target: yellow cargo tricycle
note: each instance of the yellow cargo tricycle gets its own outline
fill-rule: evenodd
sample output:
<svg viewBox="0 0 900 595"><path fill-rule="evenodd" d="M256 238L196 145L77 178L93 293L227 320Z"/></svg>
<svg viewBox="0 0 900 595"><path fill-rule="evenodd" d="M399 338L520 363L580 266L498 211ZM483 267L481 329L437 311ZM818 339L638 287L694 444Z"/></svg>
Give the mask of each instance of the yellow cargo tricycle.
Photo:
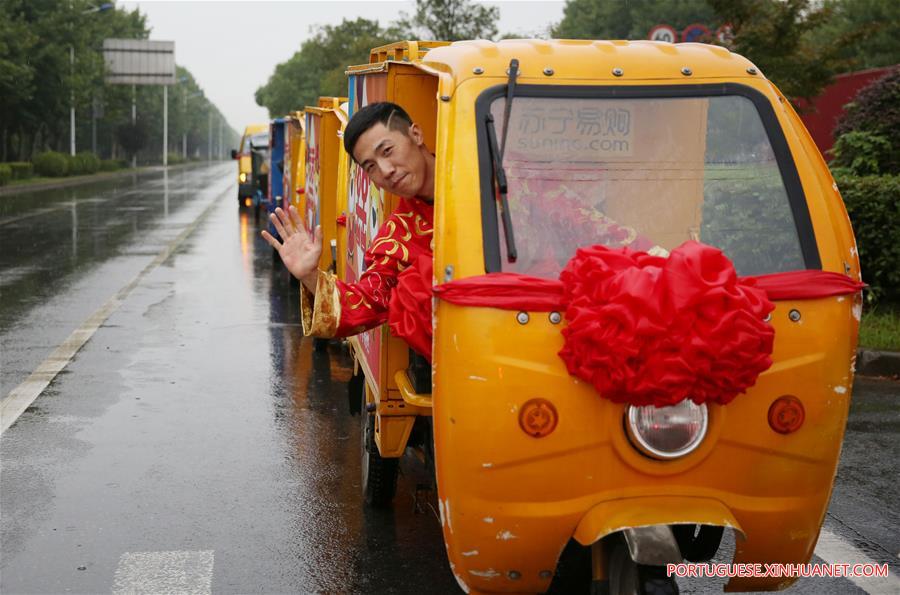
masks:
<svg viewBox="0 0 900 595"><path fill-rule="evenodd" d="M861 303L858 258L849 219L826 165L790 104L751 62L720 47L688 43L508 40L460 42L432 49L418 60L398 60L357 72L357 90L364 76L385 76L382 95L405 106L434 106L434 114L418 114L436 156L433 348L431 395L416 389L399 358L378 372L366 396L380 457L400 456L417 418L430 415L440 515L452 571L466 592L542 592L549 588L564 548L587 548L592 570L585 580L595 592L677 592L666 564L712 559L725 529L735 532L734 564L809 562L831 494L849 406ZM725 253L731 286L764 293L752 319L717 310L736 295L716 290L691 306L678 288L719 283L706 274L708 263ZM796 579L749 572L732 575L726 591L777 590ZM729 343L713 353L714 337L733 332L758 342L752 363ZM587 330L574 328L591 299L607 307ZM643 312L659 299L674 303L663 326ZM671 268L672 278L644 295L632 288L655 282ZM619 276L614 260L626 257L640 264ZM666 358L635 344L652 336ZM620 368L589 368L591 362L619 362ZM683 255L702 245L702 263ZM582 266L600 255L601 268ZM677 345L674 328L690 339ZM737 378L733 392L721 379Z"/></svg>

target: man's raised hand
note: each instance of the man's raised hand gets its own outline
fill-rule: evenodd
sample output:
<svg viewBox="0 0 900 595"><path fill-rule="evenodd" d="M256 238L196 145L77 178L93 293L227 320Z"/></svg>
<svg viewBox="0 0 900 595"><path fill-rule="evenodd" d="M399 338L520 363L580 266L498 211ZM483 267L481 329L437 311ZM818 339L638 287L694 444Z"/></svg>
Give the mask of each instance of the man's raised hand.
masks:
<svg viewBox="0 0 900 595"><path fill-rule="evenodd" d="M277 207L274 214L270 214L270 219L281 238L281 243L266 231L262 231L262 236L279 254L285 266L291 274L302 282L310 291L315 292L319 260L322 250L322 233L320 225L315 228L315 236L311 237L305 230L298 212L295 207L291 206L288 213Z"/></svg>

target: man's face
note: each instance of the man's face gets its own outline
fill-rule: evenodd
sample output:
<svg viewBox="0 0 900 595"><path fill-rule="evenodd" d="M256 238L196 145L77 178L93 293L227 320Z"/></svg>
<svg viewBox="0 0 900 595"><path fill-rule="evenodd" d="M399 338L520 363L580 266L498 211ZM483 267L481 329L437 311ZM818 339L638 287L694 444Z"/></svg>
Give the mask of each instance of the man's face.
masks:
<svg viewBox="0 0 900 595"><path fill-rule="evenodd" d="M379 122L364 132L359 138L354 148L354 157L374 184L385 191L404 197L412 197L429 194L423 186L426 182L427 165L421 149L423 139L421 131L416 124L411 125L407 133L390 129Z"/></svg>

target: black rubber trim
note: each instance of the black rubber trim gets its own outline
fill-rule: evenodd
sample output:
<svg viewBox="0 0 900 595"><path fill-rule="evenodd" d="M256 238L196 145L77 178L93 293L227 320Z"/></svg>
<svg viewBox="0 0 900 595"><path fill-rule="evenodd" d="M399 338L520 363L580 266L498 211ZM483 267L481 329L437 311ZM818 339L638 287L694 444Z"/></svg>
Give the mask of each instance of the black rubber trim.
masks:
<svg viewBox="0 0 900 595"><path fill-rule="evenodd" d="M786 139L771 104L766 96L751 87L734 83L714 84L635 86L593 86L517 85L515 97L547 97L625 99L634 98L673 98L739 96L749 99L756 108L772 147L782 177L797 231L802 255L807 269L821 270L821 261L802 185ZM475 110L484 252L486 272L501 272L502 268L496 201L492 191L490 154L484 118L494 100L506 94L506 84L489 87L478 96Z"/></svg>

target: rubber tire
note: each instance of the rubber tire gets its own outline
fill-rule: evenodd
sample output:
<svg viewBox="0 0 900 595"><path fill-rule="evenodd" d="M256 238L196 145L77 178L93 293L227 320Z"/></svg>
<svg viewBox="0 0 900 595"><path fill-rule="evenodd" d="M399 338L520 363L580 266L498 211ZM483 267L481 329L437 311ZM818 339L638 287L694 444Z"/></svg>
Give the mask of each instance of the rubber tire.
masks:
<svg viewBox="0 0 900 595"><path fill-rule="evenodd" d="M378 451L374 436L375 432L375 415L364 412L361 418L361 446L362 458L361 462L362 472L361 486L365 503L375 508L385 508L390 506L396 493L399 465L399 458L382 458Z"/></svg>
<svg viewBox="0 0 900 595"><path fill-rule="evenodd" d="M665 567L639 565L633 561L624 538L620 537L614 541L610 554L608 566L609 570L609 595L678 595L679 590L674 578L666 576Z"/></svg>
<svg viewBox="0 0 900 595"><path fill-rule="evenodd" d="M327 351L330 340L325 338L313 337L313 347L316 352L322 352Z"/></svg>
<svg viewBox="0 0 900 595"><path fill-rule="evenodd" d="M361 368L349 379L347 388L348 406L348 411L351 416L362 415L365 403L365 376Z"/></svg>
<svg viewBox="0 0 900 595"><path fill-rule="evenodd" d="M608 561L609 591L610 595L639 595L638 589L638 579L637 564L632 560L625 539L620 537L613 542Z"/></svg>

